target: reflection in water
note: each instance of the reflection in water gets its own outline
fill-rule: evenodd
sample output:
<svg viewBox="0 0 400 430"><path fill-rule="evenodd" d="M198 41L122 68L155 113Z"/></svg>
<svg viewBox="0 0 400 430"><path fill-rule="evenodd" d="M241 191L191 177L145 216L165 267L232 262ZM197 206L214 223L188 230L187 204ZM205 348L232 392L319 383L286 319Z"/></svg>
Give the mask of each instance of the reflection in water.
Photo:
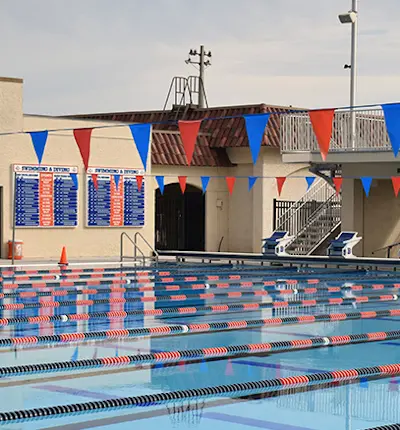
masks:
<svg viewBox="0 0 400 430"><path fill-rule="evenodd" d="M166 408L168 412L171 424L172 424L173 428L182 428L180 429L194 428L198 427L202 419L205 402L200 400L194 400L187 402L179 402L168 405Z"/></svg>

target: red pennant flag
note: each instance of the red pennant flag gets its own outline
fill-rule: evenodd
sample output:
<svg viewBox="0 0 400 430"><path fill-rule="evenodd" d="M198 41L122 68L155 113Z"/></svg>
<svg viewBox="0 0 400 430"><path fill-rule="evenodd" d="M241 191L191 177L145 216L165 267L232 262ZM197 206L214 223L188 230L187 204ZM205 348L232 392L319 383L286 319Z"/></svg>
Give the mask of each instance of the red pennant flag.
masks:
<svg viewBox="0 0 400 430"><path fill-rule="evenodd" d="M236 177L226 177L226 181L230 195L232 195L234 187L236 181Z"/></svg>
<svg viewBox="0 0 400 430"><path fill-rule="evenodd" d="M334 112L336 111L333 109L326 110L319 110L309 111L309 115L313 128L315 134L317 139L321 154L323 160L325 161L329 152L330 142L332 135Z"/></svg>
<svg viewBox="0 0 400 430"><path fill-rule="evenodd" d="M187 177L185 176L178 176L178 178L182 194L184 194L186 189L186 185Z"/></svg>
<svg viewBox="0 0 400 430"><path fill-rule="evenodd" d="M282 190L283 186L286 180L286 177L276 177L277 186L278 190L278 194L280 197Z"/></svg>
<svg viewBox="0 0 400 430"><path fill-rule="evenodd" d="M90 148L91 134L93 129L91 128L88 128L84 129L78 129L73 131L74 136L77 144L86 170L88 169L90 153Z"/></svg>
<svg viewBox="0 0 400 430"><path fill-rule="evenodd" d="M178 124L182 141L184 148L188 165L190 165L192 160L193 155L200 127L202 120L197 120L195 121L178 121Z"/></svg>
<svg viewBox="0 0 400 430"><path fill-rule="evenodd" d="M336 194L339 195L341 190L343 180L344 179L340 177L336 177L332 179L334 180L333 181L336 189Z"/></svg>
<svg viewBox="0 0 400 430"><path fill-rule="evenodd" d="M97 174L93 174L91 175L93 183L93 184L96 190L98 190L98 176Z"/></svg>
<svg viewBox="0 0 400 430"><path fill-rule="evenodd" d="M185 370L185 363L184 361L180 361L178 364L181 372L184 372Z"/></svg>
<svg viewBox="0 0 400 430"><path fill-rule="evenodd" d="M136 179L138 191L141 192L142 188L143 180L143 176L141 175L136 175Z"/></svg>
<svg viewBox="0 0 400 430"><path fill-rule="evenodd" d="M400 188L400 177L392 177L392 182L394 190L395 196L398 197L398 195Z"/></svg>

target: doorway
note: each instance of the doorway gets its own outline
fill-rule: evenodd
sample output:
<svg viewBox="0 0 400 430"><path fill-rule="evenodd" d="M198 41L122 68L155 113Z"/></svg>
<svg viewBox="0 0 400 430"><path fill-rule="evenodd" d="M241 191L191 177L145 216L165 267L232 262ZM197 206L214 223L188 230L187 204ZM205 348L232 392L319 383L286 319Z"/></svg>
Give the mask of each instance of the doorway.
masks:
<svg viewBox="0 0 400 430"><path fill-rule="evenodd" d="M205 251L205 197L201 189L188 184L183 195L178 183L165 185L163 196L158 188L156 191L156 197L155 212L156 210L155 223L156 249L163 250L198 251Z"/></svg>

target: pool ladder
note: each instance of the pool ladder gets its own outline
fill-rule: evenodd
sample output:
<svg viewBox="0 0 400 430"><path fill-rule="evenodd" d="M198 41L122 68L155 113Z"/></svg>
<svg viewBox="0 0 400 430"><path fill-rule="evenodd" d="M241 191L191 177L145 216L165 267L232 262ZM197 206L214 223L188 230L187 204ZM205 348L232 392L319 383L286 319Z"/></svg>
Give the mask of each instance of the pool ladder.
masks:
<svg viewBox="0 0 400 430"><path fill-rule="evenodd" d="M122 262L126 259L132 259L136 262L138 259L142 259L144 267L146 264L146 259L153 261L158 265L159 256L158 252L154 249L146 239L140 232L136 232L133 238L125 232L122 232L120 238L120 262ZM133 246L133 255L124 255L124 239L127 239ZM152 257L147 257L138 244L138 239L139 237L150 250L152 254Z"/></svg>

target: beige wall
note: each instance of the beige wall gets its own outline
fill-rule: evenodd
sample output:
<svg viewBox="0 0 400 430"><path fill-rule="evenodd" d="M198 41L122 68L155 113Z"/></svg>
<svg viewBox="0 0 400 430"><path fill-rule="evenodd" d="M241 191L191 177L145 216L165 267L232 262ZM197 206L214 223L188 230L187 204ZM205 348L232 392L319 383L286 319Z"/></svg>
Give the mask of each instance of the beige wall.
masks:
<svg viewBox="0 0 400 430"><path fill-rule="evenodd" d="M391 179L374 179L371 188L369 197L366 197L360 179L344 179L342 193L342 230L357 231L363 240L355 251L357 256L373 256L372 252L377 249L399 241L400 237L400 200L394 196ZM344 177L360 177L364 176L381 177L397 176L397 171L400 167L400 163L375 163L369 165L347 164L342 167ZM385 251L381 251L373 255L381 258L386 255ZM392 250L392 256L396 256L399 248Z"/></svg>
<svg viewBox="0 0 400 430"><path fill-rule="evenodd" d="M71 131L49 133L42 164L54 165L78 166L79 189L78 194L79 198L78 205L79 216L77 228L21 228L16 230L16 238L24 241L24 256L31 258L59 258L61 247L66 245L68 254L71 259L79 257L119 257L119 236L124 230L132 234L136 231L140 231L150 243L153 243L153 232L154 200L151 186L145 188L145 228L86 228L84 169L78 149ZM37 160L28 134L0 136L1 153L0 164L0 184L3 188L2 227L2 256L6 254L6 242L12 238L12 164L36 164ZM92 136L90 166L137 168L142 166L128 127L95 129ZM76 121L36 116L22 116L22 84L0 81L0 95L7 92L7 105L0 103L1 130L19 130L22 126L25 131L66 128L92 127L103 123L84 121ZM12 96L13 90L9 86L14 84L15 96ZM14 118L7 113L13 111Z"/></svg>

